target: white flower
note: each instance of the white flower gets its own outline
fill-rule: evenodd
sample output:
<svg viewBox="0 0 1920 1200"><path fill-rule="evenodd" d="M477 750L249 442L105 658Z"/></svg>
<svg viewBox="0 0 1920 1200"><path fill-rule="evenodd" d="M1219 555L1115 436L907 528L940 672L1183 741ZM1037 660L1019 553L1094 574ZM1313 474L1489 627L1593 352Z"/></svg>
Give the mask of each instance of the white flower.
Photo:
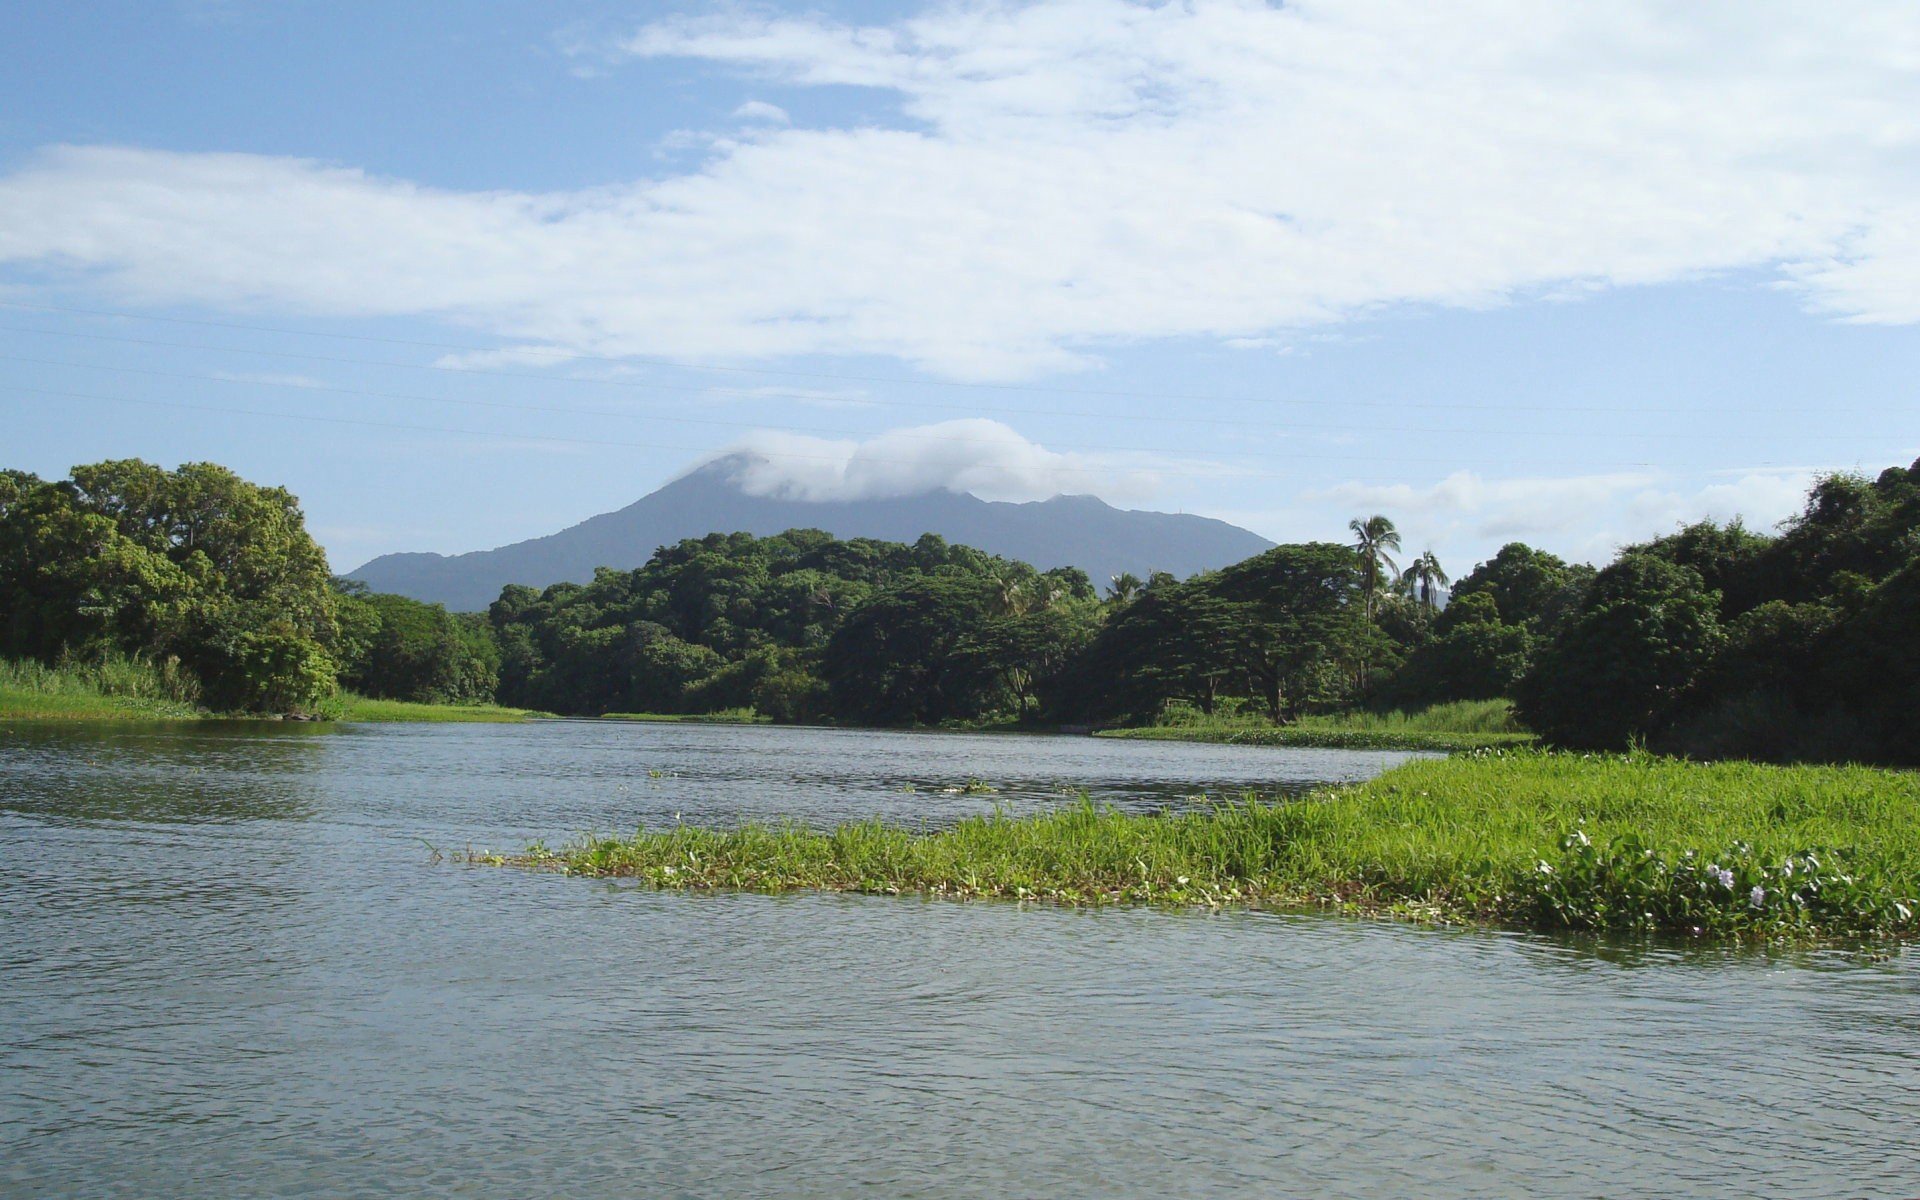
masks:
<svg viewBox="0 0 1920 1200"><path fill-rule="evenodd" d="M1709 874L1717 878L1723 888L1731 890L1734 885L1734 875L1730 869L1720 868L1711 865L1707 868Z"/></svg>
<svg viewBox="0 0 1920 1200"><path fill-rule="evenodd" d="M1750 906L1757 909L1763 907L1767 891L1762 886L1754 886L1751 891L1749 897Z"/></svg>

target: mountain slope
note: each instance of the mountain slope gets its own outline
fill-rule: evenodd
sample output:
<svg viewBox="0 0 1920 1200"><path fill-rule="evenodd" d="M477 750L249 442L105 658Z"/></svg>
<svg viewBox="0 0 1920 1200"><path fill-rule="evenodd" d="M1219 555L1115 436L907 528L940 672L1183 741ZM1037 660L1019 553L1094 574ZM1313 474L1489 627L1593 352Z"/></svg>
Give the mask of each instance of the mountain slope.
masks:
<svg viewBox="0 0 1920 1200"><path fill-rule="evenodd" d="M1130 571L1142 577L1157 569L1183 576L1235 562L1270 548L1273 543L1237 526L1205 517L1116 509L1091 496L1058 496L1046 501L1022 503L992 502L952 490L872 500L818 502L749 495L735 483L742 461L732 456L706 465L618 511L599 515L558 533L494 549L453 556L423 552L382 555L347 574L375 589L444 604L455 611L484 611L508 582L542 586L561 581L586 581L599 565L629 570L644 563L658 547L712 532L748 532L762 537L794 528L819 528L838 536L912 542L926 532L1042 568L1077 565L1101 587L1114 575Z"/></svg>

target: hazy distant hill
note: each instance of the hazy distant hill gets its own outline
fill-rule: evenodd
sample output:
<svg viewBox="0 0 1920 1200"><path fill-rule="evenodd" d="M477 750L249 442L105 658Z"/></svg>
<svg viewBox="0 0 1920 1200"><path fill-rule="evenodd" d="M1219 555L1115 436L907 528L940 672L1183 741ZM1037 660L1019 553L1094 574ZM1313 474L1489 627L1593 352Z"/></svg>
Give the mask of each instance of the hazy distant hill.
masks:
<svg viewBox="0 0 1920 1200"><path fill-rule="evenodd" d="M1092 496L1060 496L1036 503L987 502L968 494L942 490L911 496L840 502L799 501L749 495L735 483L742 461L732 456L710 463L616 512L599 515L561 532L493 549L454 556L403 552L379 557L347 574L378 590L441 603L456 611L484 611L508 582L542 586L566 580L586 581L598 565L629 569L643 564L659 546L714 532L748 532L762 537L794 528L820 528L835 535L912 542L926 532L1039 567L1078 566L1102 588L1115 573L1163 570L1181 576L1230 564L1270 548L1273 543L1237 526L1205 517L1117 509Z"/></svg>

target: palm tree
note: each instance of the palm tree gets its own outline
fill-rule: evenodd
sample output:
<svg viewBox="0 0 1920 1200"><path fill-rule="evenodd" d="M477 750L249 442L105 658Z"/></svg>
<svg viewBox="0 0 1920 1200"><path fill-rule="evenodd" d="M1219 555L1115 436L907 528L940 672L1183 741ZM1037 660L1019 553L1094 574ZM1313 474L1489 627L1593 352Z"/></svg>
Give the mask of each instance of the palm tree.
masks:
<svg viewBox="0 0 1920 1200"><path fill-rule="evenodd" d="M1357 518L1349 521L1349 530L1355 534L1355 548L1360 559L1362 574L1363 610L1369 618L1373 615L1375 594L1383 578L1388 578L1398 568L1388 552L1401 549L1400 536L1391 520L1378 514L1363 520Z"/></svg>
<svg viewBox="0 0 1920 1200"><path fill-rule="evenodd" d="M1011 570L995 578L991 599L996 616L1007 617L1022 615L1029 607L1030 599L1028 592L1027 582Z"/></svg>
<svg viewBox="0 0 1920 1200"><path fill-rule="evenodd" d="M1144 586L1139 577L1129 571L1112 577L1107 593L1107 598L1117 606L1123 606L1137 595Z"/></svg>
<svg viewBox="0 0 1920 1200"><path fill-rule="evenodd" d="M1409 593L1416 594L1420 604L1430 614L1436 609L1437 589L1450 583L1449 578L1441 567L1432 551L1428 548L1399 576L1399 582Z"/></svg>

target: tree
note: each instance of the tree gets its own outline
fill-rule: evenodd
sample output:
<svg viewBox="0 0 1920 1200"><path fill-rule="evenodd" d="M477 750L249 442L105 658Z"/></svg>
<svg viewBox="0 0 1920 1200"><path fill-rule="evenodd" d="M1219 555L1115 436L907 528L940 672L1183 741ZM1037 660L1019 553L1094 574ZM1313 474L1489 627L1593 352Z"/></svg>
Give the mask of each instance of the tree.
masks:
<svg viewBox="0 0 1920 1200"><path fill-rule="evenodd" d="M1066 700L1076 713L1086 717L1151 719L1171 700L1185 700L1211 715L1238 670L1234 642L1241 620L1237 605L1209 592L1204 578L1181 583L1166 580L1149 585L1124 607L1112 613L1072 670Z"/></svg>
<svg viewBox="0 0 1920 1200"><path fill-rule="evenodd" d="M1392 521L1385 516L1376 514L1363 520L1358 518L1349 521L1349 530L1355 535L1354 548L1359 558L1363 611L1368 617L1372 616L1375 596L1389 574L1398 568L1388 552L1401 549L1401 538Z"/></svg>
<svg viewBox="0 0 1920 1200"><path fill-rule="evenodd" d="M1125 605L1133 599L1144 587L1143 581L1131 572L1125 572L1112 577L1107 593L1107 600L1116 607Z"/></svg>
<svg viewBox="0 0 1920 1200"><path fill-rule="evenodd" d="M1241 606L1233 639L1244 677L1275 723L1291 722L1313 700L1326 700L1327 681L1344 675L1354 660L1371 657L1372 649L1362 608L1353 604L1355 551L1328 542L1280 546L1217 572L1206 584L1222 597Z"/></svg>
<svg viewBox="0 0 1920 1200"><path fill-rule="evenodd" d="M853 612L835 632L827 647L825 677L834 713L870 724L929 724L978 711L982 691L991 685L971 648L984 630L991 604L992 581L978 577L917 575L878 593Z"/></svg>
<svg viewBox="0 0 1920 1200"><path fill-rule="evenodd" d="M1027 720L1037 714L1042 696L1076 654L1084 648L1092 635L1091 616L1061 604L1022 615L996 619L985 624L975 633L966 649L976 660L976 667L982 674L996 678L1014 702L1016 719Z"/></svg>
<svg viewBox="0 0 1920 1200"><path fill-rule="evenodd" d="M500 671L500 652L488 625L449 614L443 607L396 595L367 593L363 585L358 592L343 592L337 600L341 635L336 644L342 684L365 695L425 703L479 703L494 699Z"/></svg>
<svg viewBox="0 0 1920 1200"><path fill-rule="evenodd" d="M139 460L120 460L75 467L70 480L49 484L18 472L7 472L0 495L0 652L51 659L59 654L116 651L178 660L200 681L206 700L218 709L292 711L310 707L332 692L336 602L323 552L307 533L297 500L283 489L257 486L212 463L188 463L171 472Z"/></svg>
<svg viewBox="0 0 1920 1200"><path fill-rule="evenodd" d="M1452 585L1449 608L1440 616L1439 627L1443 633L1453 618L1455 608L1467 596L1484 595L1493 600L1499 620L1509 625L1524 626L1537 635L1549 632L1563 614L1577 605L1580 594L1591 580L1594 570L1583 565L1571 565L1547 552L1517 542L1505 544L1492 559L1482 563Z"/></svg>
<svg viewBox="0 0 1920 1200"><path fill-rule="evenodd" d="M1718 620L1719 594L1706 589L1698 572L1649 554L1626 554L1598 574L1583 604L1520 682L1516 697L1520 718L1554 743L1583 748L1617 748L1662 734L1725 639Z"/></svg>
<svg viewBox="0 0 1920 1200"><path fill-rule="evenodd" d="M1447 586L1449 579L1430 548L1421 554L1400 576L1401 583L1416 596L1420 606L1430 614L1437 609L1438 589Z"/></svg>

